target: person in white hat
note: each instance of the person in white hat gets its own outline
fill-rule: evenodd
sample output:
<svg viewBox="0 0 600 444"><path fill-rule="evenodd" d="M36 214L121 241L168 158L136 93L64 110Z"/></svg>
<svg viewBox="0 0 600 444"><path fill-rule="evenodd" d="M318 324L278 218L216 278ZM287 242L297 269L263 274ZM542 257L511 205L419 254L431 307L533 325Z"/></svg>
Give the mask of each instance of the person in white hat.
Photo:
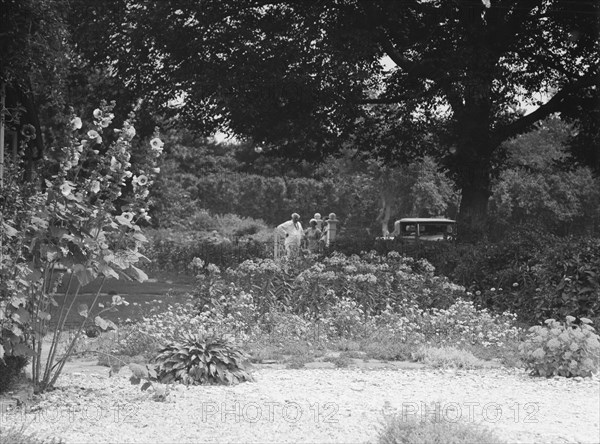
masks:
<svg viewBox="0 0 600 444"><path fill-rule="evenodd" d="M284 246L285 244L286 254L290 257L295 257L299 252L302 239L304 234L300 220L300 215L297 213L292 213L291 219L281 224L277 228L278 232L285 236Z"/></svg>

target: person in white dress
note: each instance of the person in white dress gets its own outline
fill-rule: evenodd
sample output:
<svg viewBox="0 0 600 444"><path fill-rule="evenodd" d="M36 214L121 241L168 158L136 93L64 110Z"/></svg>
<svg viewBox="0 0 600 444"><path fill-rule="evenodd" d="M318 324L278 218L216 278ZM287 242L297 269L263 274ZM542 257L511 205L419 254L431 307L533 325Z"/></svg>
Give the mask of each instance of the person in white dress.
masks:
<svg viewBox="0 0 600 444"><path fill-rule="evenodd" d="M291 257L295 257L299 252L302 238L304 234L300 220L300 215L297 213L292 213L291 219L279 225L277 229L280 234L285 236L284 246L285 246L287 256Z"/></svg>

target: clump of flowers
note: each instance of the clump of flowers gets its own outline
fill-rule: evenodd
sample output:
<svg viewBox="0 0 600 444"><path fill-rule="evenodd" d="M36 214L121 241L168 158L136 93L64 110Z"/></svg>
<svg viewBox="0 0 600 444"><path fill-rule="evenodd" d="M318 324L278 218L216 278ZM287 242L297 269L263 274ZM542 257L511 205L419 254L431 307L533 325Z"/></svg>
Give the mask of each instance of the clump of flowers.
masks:
<svg viewBox="0 0 600 444"><path fill-rule="evenodd" d="M459 300L447 309L433 309L422 312L421 319L417 322L421 327L422 333L438 342L444 342L449 341L468 344L478 344L485 347L494 346L502 346L506 342L514 340L519 336L520 331L516 326L516 315L508 312L498 315L490 313L487 309L478 309L472 301Z"/></svg>
<svg viewBox="0 0 600 444"><path fill-rule="evenodd" d="M554 319L545 320L545 326L534 326L529 329L529 335L525 342L520 345L519 350L523 359L532 375L550 377L555 375L567 377L574 377L579 376L586 377L598 372L600 361L600 338L591 325L592 321L586 318L580 318L580 324L576 324L574 316L566 316L564 324Z"/></svg>
<svg viewBox="0 0 600 444"><path fill-rule="evenodd" d="M356 301L348 298L342 298L328 310L327 315L322 318L321 321L328 331L329 335L347 338L351 338L359 336L364 333L365 323L365 315L364 310L360 307Z"/></svg>

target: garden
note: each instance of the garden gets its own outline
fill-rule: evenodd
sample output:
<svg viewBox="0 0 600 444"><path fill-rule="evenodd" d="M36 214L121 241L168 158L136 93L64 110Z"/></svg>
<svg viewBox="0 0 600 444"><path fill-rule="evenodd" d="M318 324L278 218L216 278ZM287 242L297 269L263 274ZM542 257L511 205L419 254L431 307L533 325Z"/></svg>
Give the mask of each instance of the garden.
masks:
<svg viewBox="0 0 600 444"><path fill-rule="evenodd" d="M137 1L89 2L0 0L5 19L0 29L0 440L12 443L272 442L489 443L599 442L600 430L600 181L597 54L599 3L581 2L575 10L560 0L521 2L369 2ZM311 252L303 243L298 254L283 254L277 247L276 228L294 212L305 229L314 214L336 215L336 236ZM437 242L408 242L390 234L395 221L405 217L456 219L456 235Z"/></svg>

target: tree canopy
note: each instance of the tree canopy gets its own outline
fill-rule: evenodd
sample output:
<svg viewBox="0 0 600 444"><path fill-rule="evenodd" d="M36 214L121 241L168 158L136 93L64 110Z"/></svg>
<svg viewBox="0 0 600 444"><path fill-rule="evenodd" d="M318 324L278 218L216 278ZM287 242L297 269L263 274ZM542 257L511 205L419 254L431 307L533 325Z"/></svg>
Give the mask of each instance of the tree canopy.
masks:
<svg viewBox="0 0 600 444"><path fill-rule="evenodd" d="M208 134L221 127L265 145L265 152L317 161L350 145L372 157L409 162L413 157L435 152L462 191L460 218L473 232L484 225L492 180L502 168L501 143L531 128L534 123L556 112L581 123L575 146L579 160L597 164L597 155L588 143L597 140L597 126L590 117L598 110L598 84L600 61L598 43L600 3L593 0L351 0L320 1L288 0L115 0L108 2L73 1L15 2L4 0L16 17L35 18L40 29L16 27L29 45L33 36L63 36L51 41L65 41L62 18L67 12L75 63L119 80L106 86L132 91L129 101L142 96L151 112L167 111L188 127ZM24 60L48 60L53 57L28 57ZM526 115L524 105L538 108ZM46 7L52 14L40 14Z"/></svg>

